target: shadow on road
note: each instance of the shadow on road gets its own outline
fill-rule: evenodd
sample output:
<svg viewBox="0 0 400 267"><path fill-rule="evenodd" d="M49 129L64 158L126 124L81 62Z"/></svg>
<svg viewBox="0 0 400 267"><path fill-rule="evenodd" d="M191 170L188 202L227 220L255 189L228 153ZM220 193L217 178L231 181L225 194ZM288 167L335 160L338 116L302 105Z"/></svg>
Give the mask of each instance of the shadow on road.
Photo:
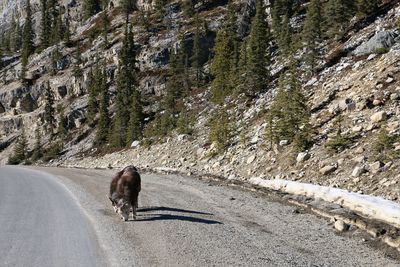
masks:
<svg viewBox="0 0 400 267"><path fill-rule="evenodd" d="M138 212L158 211L166 211L177 212L188 213L206 215L214 215L211 213L201 212L197 211L174 208L166 207L160 206L162 207L146 207L138 208Z"/></svg>
<svg viewBox="0 0 400 267"><path fill-rule="evenodd" d="M131 222L151 221L173 220L177 220L184 221L199 223L208 224L222 224L221 222L213 220L206 219L180 215L166 214L156 214L152 215L149 215L153 217L141 218L139 218Z"/></svg>
<svg viewBox="0 0 400 267"><path fill-rule="evenodd" d="M209 219L201 218L190 216L181 215L173 214L158 214L160 213L153 214L145 213L150 212L159 211L187 213L201 215L206 215L211 216L214 214L203 212L176 208L151 206L152 207L142 207L137 210L139 217L135 220L136 222L145 221L152 221L173 220L177 220L191 222L207 224L222 224L221 222Z"/></svg>

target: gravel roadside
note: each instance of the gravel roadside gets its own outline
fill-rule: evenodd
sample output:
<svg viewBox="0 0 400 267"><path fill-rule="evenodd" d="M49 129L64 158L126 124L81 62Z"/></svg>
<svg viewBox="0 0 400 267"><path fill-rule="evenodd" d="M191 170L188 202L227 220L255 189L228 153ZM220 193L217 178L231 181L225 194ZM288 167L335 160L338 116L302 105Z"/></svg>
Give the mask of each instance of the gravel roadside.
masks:
<svg viewBox="0 0 400 267"><path fill-rule="evenodd" d="M387 257L384 252L366 246L360 238L351 238L337 235L325 221L310 214L294 213L294 208L275 201L259 194L175 175L142 174L142 191L139 198L138 220L123 223L111 209L106 196L110 179L115 171L107 170L64 169L58 168L35 168L51 173L58 177L76 197L92 222L102 245L107 254L112 266L202 266L206 265L221 266L400 266L400 263Z"/></svg>

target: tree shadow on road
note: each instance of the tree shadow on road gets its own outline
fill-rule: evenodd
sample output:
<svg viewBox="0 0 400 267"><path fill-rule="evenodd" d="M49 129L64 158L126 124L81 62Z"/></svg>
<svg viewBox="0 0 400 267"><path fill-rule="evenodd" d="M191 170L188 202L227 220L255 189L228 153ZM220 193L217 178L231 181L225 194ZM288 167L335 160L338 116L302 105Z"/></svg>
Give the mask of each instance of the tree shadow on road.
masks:
<svg viewBox="0 0 400 267"><path fill-rule="evenodd" d="M204 212L176 208L166 207L162 207L153 206L151 207L143 207L138 209L137 212L139 212L138 217L135 221L137 222L146 221L156 221L175 220L191 222L207 224L222 224L221 222L214 220L209 219L190 216L174 214L159 214L161 213L151 214L145 212L151 212L158 211L187 213L201 215L213 216L213 214Z"/></svg>

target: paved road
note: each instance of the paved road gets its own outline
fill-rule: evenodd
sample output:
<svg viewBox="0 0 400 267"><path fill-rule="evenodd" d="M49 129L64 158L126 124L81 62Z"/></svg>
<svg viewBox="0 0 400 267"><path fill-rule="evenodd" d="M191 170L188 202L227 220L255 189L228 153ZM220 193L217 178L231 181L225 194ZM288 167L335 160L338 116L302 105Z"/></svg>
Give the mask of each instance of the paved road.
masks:
<svg viewBox="0 0 400 267"><path fill-rule="evenodd" d="M107 264L102 258L103 253L98 243L96 235L88 219L73 197L62 184L58 182L56 178L42 172L13 167L0 167L0 266L101 266Z"/></svg>
<svg viewBox="0 0 400 267"><path fill-rule="evenodd" d="M103 266L107 265L114 266L400 266L399 262L387 257L384 252L370 247L359 237L347 237L336 235L327 222L309 214L292 212L295 208L275 201L272 196L235 189L215 183L172 175L142 175L142 191L139 198L138 220L124 222L114 213L106 196L110 179L115 171L105 170L87 170L48 168L35 168L41 172L13 167L0 168L0 265L25 266ZM90 222L86 219L65 188L71 192L84 210ZM96 243L97 235L101 248ZM102 258L107 258L107 264Z"/></svg>
<svg viewBox="0 0 400 267"><path fill-rule="evenodd" d="M205 181L173 175L142 175L142 191L139 198L138 221L123 222L113 211L105 195L108 191L109 181L115 171L105 170L86 170L47 168L43 170L56 176L72 191L89 215L112 266L381 266L400 266L400 262L389 258L384 252L370 247L357 235L349 237L336 235L332 226L325 221L309 214L292 212L296 208L274 201L273 196L266 196L259 193L240 190Z"/></svg>

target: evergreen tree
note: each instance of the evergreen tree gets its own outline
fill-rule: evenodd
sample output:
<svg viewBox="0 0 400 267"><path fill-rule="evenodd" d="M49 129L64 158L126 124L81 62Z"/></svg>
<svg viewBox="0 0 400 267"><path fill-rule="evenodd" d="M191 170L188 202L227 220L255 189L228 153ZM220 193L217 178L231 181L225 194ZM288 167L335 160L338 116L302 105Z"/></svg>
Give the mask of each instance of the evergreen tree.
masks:
<svg viewBox="0 0 400 267"><path fill-rule="evenodd" d="M80 43L78 43L75 50L74 57L75 60L73 68L73 74L75 77L76 78L81 78L83 74L82 71L81 65L82 63L81 50Z"/></svg>
<svg viewBox="0 0 400 267"><path fill-rule="evenodd" d="M190 90L190 83L188 75L188 53L184 38L181 36L180 47L175 53L170 56L169 65L169 76L168 80L166 84L166 94L163 100L163 107L167 112L169 116L175 117L174 115L180 111L177 108L177 104L183 97L187 96Z"/></svg>
<svg viewBox="0 0 400 267"><path fill-rule="evenodd" d="M110 22L108 17L107 12L105 9L102 14L102 32L104 41L103 46L104 49L108 49L107 48L109 44L108 39L108 34Z"/></svg>
<svg viewBox="0 0 400 267"><path fill-rule="evenodd" d="M343 37L351 19L354 15L356 10L355 1L339 0L329 0L327 4L324 12L325 16L324 22L325 22L324 30L329 38L331 38L339 42Z"/></svg>
<svg viewBox="0 0 400 267"><path fill-rule="evenodd" d="M25 77L26 67L28 63L28 59L30 55L34 52L34 33L32 23L32 15L30 3L30 0L27 0L27 4L25 12L26 12L26 18L23 31L22 50L22 61L21 59L22 65L21 76L24 80Z"/></svg>
<svg viewBox="0 0 400 267"><path fill-rule="evenodd" d="M41 33L40 37L41 47L43 49L47 48L49 46L50 36L50 31L51 21L49 16L49 12L47 2L47 0L42 0L40 1L41 3Z"/></svg>
<svg viewBox="0 0 400 267"><path fill-rule="evenodd" d="M230 81L230 86L231 90L237 87L239 70L239 62L240 48L239 42L238 35L237 16L232 4L228 4L228 12L227 19L225 23L225 28L227 32L229 45L231 52L229 60L230 60L230 68L228 73Z"/></svg>
<svg viewBox="0 0 400 267"><path fill-rule="evenodd" d="M97 125L97 129L95 141L95 144L99 145L103 145L107 142L109 133L108 130L110 126L109 111L109 106L108 87L106 79L102 78L101 89L100 106L99 115L99 119ZM103 77L105 77L105 68L103 71Z"/></svg>
<svg viewBox="0 0 400 267"><path fill-rule="evenodd" d="M50 84L48 80L46 87L45 85L45 109L44 120L46 123L46 131L53 135L56 125L55 113L54 104L54 96L51 90Z"/></svg>
<svg viewBox="0 0 400 267"><path fill-rule="evenodd" d="M318 58L320 53L318 47L322 39L321 24L322 19L321 10L321 5L320 0L312 0L308 6L307 13L303 30L302 34L303 40L306 50L305 56L305 60L308 65L310 69L311 74L314 74L317 63Z"/></svg>
<svg viewBox="0 0 400 267"><path fill-rule="evenodd" d="M59 138L64 139L66 137L67 137L68 130L67 129L67 120L66 116L65 116L63 111L61 111L60 114L60 120L59 120L57 133Z"/></svg>
<svg viewBox="0 0 400 267"><path fill-rule="evenodd" d="M22 29L20 25L19 18L17 18L15 22L15 26L16 27L12 28L10 44L12 52L17 52L21 49L22 45Z"/></svg>
<svg viewBox="0 0 400 267"><path fill-rule="evenodd" d="M278 46L281 51L282 55L286 55L287 49L291 47L290 43L288 40L292 41L291 34L292 34L290 24L290 20L293 14L293 12L295 1L291 0L274 0L271 12L273 33L274 37L277 42Z"/></svg>
<svg viewBox="0 0 400 267"><path fill-rule="evenodd" d="M85 20L98 13L101 9L101 1L99 0L84 0L83 5L83 10L84 18Z"/></svg>
<svg viewBox="0 0 400 267"><path fill-rule="evenodd" d="M70 24L70 19L69 10L67 10L67 14L65 18L64 33L64 41L68 47L72 45L71 37Z"/></svg>
<svg viewBox="0 0 400 267"><path fill-rule="evenodd" d="M61 41L64 40L64 35L65 31L63 22L62 18L61 9L58 5L58 7L55 12L55 16L53 19L52 34L51 39L52 37L52 44L57 44Z"/></svg>
<svg viewBox="0 0 400 267"><path fill-rule="evenodd" d="M184 13L184 14L187 18L191 18L194 14L195 10L194 9L194 4L192 0L183 0L182 9Z"/></svg>
<svg viewBox="0 0 400 267"><path fill-rule="evenodd" d="M139 91L135 90L132 95L129 120L127 130L127 138L126 142L129 146L133 141L138 140L142 138L144 124L143 123L143 119L144 119L142 107L141 96Z"/></svg>
<svg viewBox="0 0 400 267"><path fill-rule="evenodd" d="M125 14L128 15L136 9L136 0L123 0L122 3L122 7Z"/></svg>
<svg viewBox="0 0 400 267"><path fill-rule="evenodd" d="M16 144L14 148L14 152L12 156L9 158L8 163L11 164L19 164L28 158L28 143L26 137L24 128L23 127L22 131L21 135L20 135Z"/></svg>
<svg viewBox="0 0 400 267"><path fill-rule="evenodd" d="M204 58L204 54L201 45L200 37L201 39L200 26L200 22L198 16L198 14L196 14L195 21L195 33L193 41L193 54L191 58L191 64L195 71L195 78L196 86L198 87L200 86L201 74L201 69L203 64Z"/></svg>
<svg viewBox="0 0 400 267"><path fill-rule="evenodd" d="M97 98L96 100L97 94L96 92L97 88L96 89L97 85L96 79L99 77L95 77L95 76L92 69L91 69L88 74L87 82L86 86L88 94L88 113L87 117L89 124L90 125L94 125L94 120L97 113Z"/></svg>
<svg viewBox="0 0 400 267"><path fill-rule="evenodd" d="M267 129L270 140L274 142L279 142L279 140L285 140L294 141L297 150L303 150L309 145L310 139L310 128L309 123L310 115L310 111L306 103L306 99L301 92L301 87L296 74L294 66L291 66L287 72L280 77L278 92L269 112L268 119L269 126Z"/></svg>
<svg viewBox="0 0 400 267"><path fill-rule="evenodd" d="M229 117L229 115L226 109L220 109L216 111L214 116L210 119L209 124L210 126L209 139L211 142L215 142L217 146L217 152L221 152L230 144L230 140L233 134L233 130Z"/></svg>
<svg viewBox="0 0 400 267"><path fill-rule="evenodd" d="M248 41L248 51L245 80L246 85L248 89L247 92L250 96L253 96L264 89L268 84L270 76L269 70L270 56L269 46L270 40L270 34L265 12L264 11L261 0L256 0L256 14L252 21L251 29Z"/></svg>
<svg viewBox="0 0 400 267"><path fill-rule="evenodd" d="M35 131L35 146L32 155L32 160L35 161L39 160L43 155L41 140L41 136L39 127L37 127Z"/></svg>
<svg viewBox="0 0 400 267"><path fill-rule="evenodd" d="M137 84L136 77L136 51L132 29L127 18L125 29L125 35L119 57L119 63L116 81L117 83L116 110L113 122L113 129L110 138L111 145L115 147L121 147L125 146L127 138L127 129L130 116L129 108L131 104L132 95L134 92Z"/></svg>
<svg viewBox="0 0 400 267"><path fill-rule="evenodd" d="M378 9L381 2L381 0L357 0L357 6L358 14L360 17L364 17L370 15Z"/></svg>

